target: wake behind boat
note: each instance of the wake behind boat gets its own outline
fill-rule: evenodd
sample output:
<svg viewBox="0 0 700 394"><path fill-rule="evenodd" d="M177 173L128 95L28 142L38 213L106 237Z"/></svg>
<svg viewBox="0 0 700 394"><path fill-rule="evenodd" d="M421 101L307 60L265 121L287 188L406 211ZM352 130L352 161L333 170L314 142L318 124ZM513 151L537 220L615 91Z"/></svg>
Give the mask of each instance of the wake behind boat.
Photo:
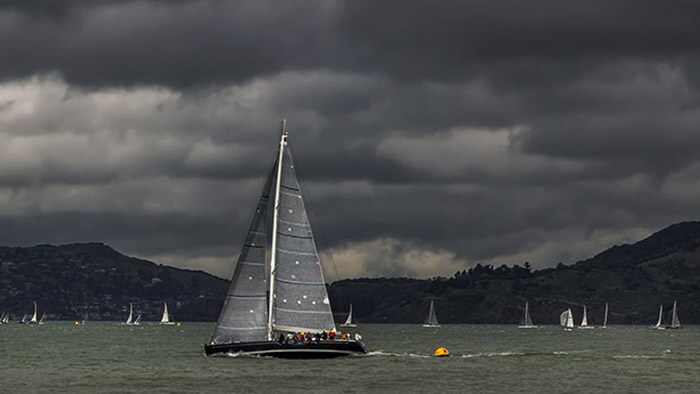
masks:
<svg viewBox="0 0 700 394"><path fill-rule="evenodd" d="M527 301L525 305L524 316L519 325L518 328L523 329L527 329L538 328L538 326L534 325L529 312L529 304Z"/></svg>
<svg viewBox="0 0 700 394"><path fill-rule="evenodd" d="M206 355L225 354L240 354L270 356L285 358L327 358L367 353L358 335L353 339L347 336L342 339L329 339L335 336L335 325L317 250L306 211L289 144L285 120L282 124L278 155L277 159L264 187L235 268L230 287L210 342L204 345ZM269 271L265 270L268 233L267 222L269 208L272 212L271 245L269 249ZM316 341L296 341L292 339L301 332L317 334ZM327 338L321 340L321 334Z"/></svg>

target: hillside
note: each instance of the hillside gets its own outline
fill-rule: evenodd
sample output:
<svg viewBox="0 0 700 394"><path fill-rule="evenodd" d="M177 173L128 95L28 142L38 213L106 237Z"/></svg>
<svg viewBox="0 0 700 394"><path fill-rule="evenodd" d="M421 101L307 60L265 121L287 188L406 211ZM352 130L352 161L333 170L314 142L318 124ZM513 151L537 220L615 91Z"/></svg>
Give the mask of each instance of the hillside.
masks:
<svg viewBox="0 0 700 394"><path fill-rule="evenodd" d="M172 315L179 320L212 320L216 316L229 282L204 272L179 269L126 256L101 243L88 243L57 246L41 245L30 247L0 247L0 310L9 311L16 318L31 311L31 300L37 300L41 314L45 309L53 319L75 319L87 312L91 320L124 320L128 312L128 304L133 301L136 312L143 314L144 320L159 320L162 312L162 302L167 301Z"/></svg>
<svg viewBox="0 0 700 394"><path fill-rule="evenodd" d="M445 323L516 323L521 316L524 303L530 301L532 316L536 323L558 323L559 312L572 305L576 318L580 320L582 304L588 305L590 317L595 324L601 322L605 302L610 302L610 323L627 323L650 324L656 321L659 304L671 305L674 300L679 300L679 313L683 323L700 323L700 222L685 222L668 227L635 244L615 246L589 259L567 266L561 264L555 268L532 272L528 267L494 267L478 265L470 270L457 273L451 278L438 278L430 280L392 279L365 279L345 280L333 283L330 289L331 301L337 310L344 311L350 301L360 322L421 322L425 318L430 300L435 300L438 319Z"/></svg>
<svg viewBox="0 0 700 394"><path fill-rule="evenodd" d="M605 302L610 302L610 320L611 324L634 323L645 325L655 321L660 303L669 306L675 300L679 300L679 313L683 323L700 323L700 222L685 222L668 227L637 243L615 246L591 258L569 266L561 264L553 268L533 272L528 264L496 267L479 265L446 278L423 280L400 278L355 279L338 281L329 286L329 295L338 320L343 319L351 301L359 322L392 322L419 323L425 318L430 300L435 300L438 319L443 323L514 323L519 320L524 302L530 301L532 317L537 324L558 323L559 312L572 305L576 319L580 319L582 305L587 304L593 323L600 323ZM179 320L216 320L229 282L201 271L182 270L126 256L103 244L90 243L57 246L45 245L30 247L0 247L0 311L8 311L16 317L31 310L31 300L37 300L41 311L47 310L54 319L76 319L87 311L93 320L123 320L130 301L146 320L159 320L163 301L168 301L173 317Z"/></svg>

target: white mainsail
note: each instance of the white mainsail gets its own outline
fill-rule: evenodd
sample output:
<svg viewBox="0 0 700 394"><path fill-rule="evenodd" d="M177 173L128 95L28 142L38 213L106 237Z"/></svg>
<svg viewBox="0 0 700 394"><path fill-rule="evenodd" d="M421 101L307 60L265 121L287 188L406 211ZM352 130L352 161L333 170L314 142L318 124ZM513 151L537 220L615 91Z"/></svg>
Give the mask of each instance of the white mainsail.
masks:
<svg viewBox="0 0 700 394"><path fill-rule="evenodd" d="M658 321L657 321L656 325L652 326L652 328L657 329L662 329L663 319L663 305L660 305Z"/></svg>
<svg viewBox="0 0 700 394"><path fill-rule="evenodd" d="M425 322L424 327L438 327L440 326L437 320L436 315L434 308L434 301L431 301L428 316Z"/></svg>
<svg viewBox="0 0 700 394"><path fill-rule="evenodd" d="M601 327L602 328L607 328L608 315L609 309L608 303L606 302L605 306L604 319L603 323Z"/></svg>
<svg viewBox="0 0 700 394"><path fill-rule="evenodd" d="M29 324L38 324L38 307L36 301L33 301L34 309L33 315L30 321L29 320Z"/></svg>
<svg viewBox="0 0 700 394"><path fill-rule="evenodd" d="M588 323L587 314L587 308L584 304L583 306L583 315L581 323L579 327L577 328L584 329L591 329L595 327L589 325Z"/></svg>
<svg viewBox="0 0 700 394"><path fill-rule="evenodd" d="M45 311L42 315L42 316L39 321L38 324L42 324L43 325L46 319L46 313Z"/></svg>
<svg viewBox="0 0 700 394"><path fill-rule="evenodd" d="M164 304L163 314L161 320L159 324L164 325L174 325L175 323L171 321L170 320L167 303L165 301Z"/></svg>
<svg viewBox="0 0 700 394"><path fill-rule="evenodd" d="M518 327L521 328L535 328L538 326L535 326L531 318L529 311L529 303L527 302L526 301L524 315Z"/></svg>
<svg viewBox="0 0 700 394"><path fill-rule="evenodd" d="M348 327L356 327L356 325L353 321L353 308L351 303L349 306L349 311L346 320L341 326Z"/></svg>
<svg viewBox="0 0 700 394"><path fill-rule="evenodd" d="M126 325L130 325L133 324L133 305L131 302L129 305L129 314L127 319L125 323Z"/></svg>
<svg viewBox="0 0 700 394"><path fill-rule="evenodd" d="M138 314L136 318L132 324L135 325L139 325L141 320L142 315L140 314Z"/></svg>
<svg viewBox="0 0 700 394"><path fill-rule="evenodd" d="M672 314L671 325L666 328L677 329L681 327L681 325L677 312L677 301L674 301Z"/></svg>
<svg viewBox="0 0 700 394"><path fill-rule="evenodd" d="M568 308L568 309L560 314L560 324L567 330L571 330L574 326L574 321L573 314L570 308Z"/></svg>

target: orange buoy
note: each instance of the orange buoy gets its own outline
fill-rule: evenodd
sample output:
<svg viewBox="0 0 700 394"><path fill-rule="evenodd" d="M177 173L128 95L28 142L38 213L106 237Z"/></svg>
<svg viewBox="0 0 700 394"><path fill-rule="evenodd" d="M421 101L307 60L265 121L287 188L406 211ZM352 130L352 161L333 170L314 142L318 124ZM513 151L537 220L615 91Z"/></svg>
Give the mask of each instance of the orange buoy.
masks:
<svg viewBox="0 0 700 394"><path fill-rule="evenodd" d="M439 348L435 350L434 355L436 357L446 357L450 355L448 350L444 347L439 347Z"/></svg>

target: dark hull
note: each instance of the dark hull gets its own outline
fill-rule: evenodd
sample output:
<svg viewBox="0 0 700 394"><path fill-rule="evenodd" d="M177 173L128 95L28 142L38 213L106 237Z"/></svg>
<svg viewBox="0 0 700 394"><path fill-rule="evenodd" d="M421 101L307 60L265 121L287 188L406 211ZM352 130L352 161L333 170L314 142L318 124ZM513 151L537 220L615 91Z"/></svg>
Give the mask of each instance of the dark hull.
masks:
<svg viewBox="0 0 700 394"><path fill-rule="evenodd" d="M218 355L237 354L275 357L292 359L333 358L354 355L362 355L367 353L363 343L358 341L351 341L333 340L301 345L295 344L283 344L272 341L250 342L212 345L208 344L204 345L206 356Z"/></svg>

